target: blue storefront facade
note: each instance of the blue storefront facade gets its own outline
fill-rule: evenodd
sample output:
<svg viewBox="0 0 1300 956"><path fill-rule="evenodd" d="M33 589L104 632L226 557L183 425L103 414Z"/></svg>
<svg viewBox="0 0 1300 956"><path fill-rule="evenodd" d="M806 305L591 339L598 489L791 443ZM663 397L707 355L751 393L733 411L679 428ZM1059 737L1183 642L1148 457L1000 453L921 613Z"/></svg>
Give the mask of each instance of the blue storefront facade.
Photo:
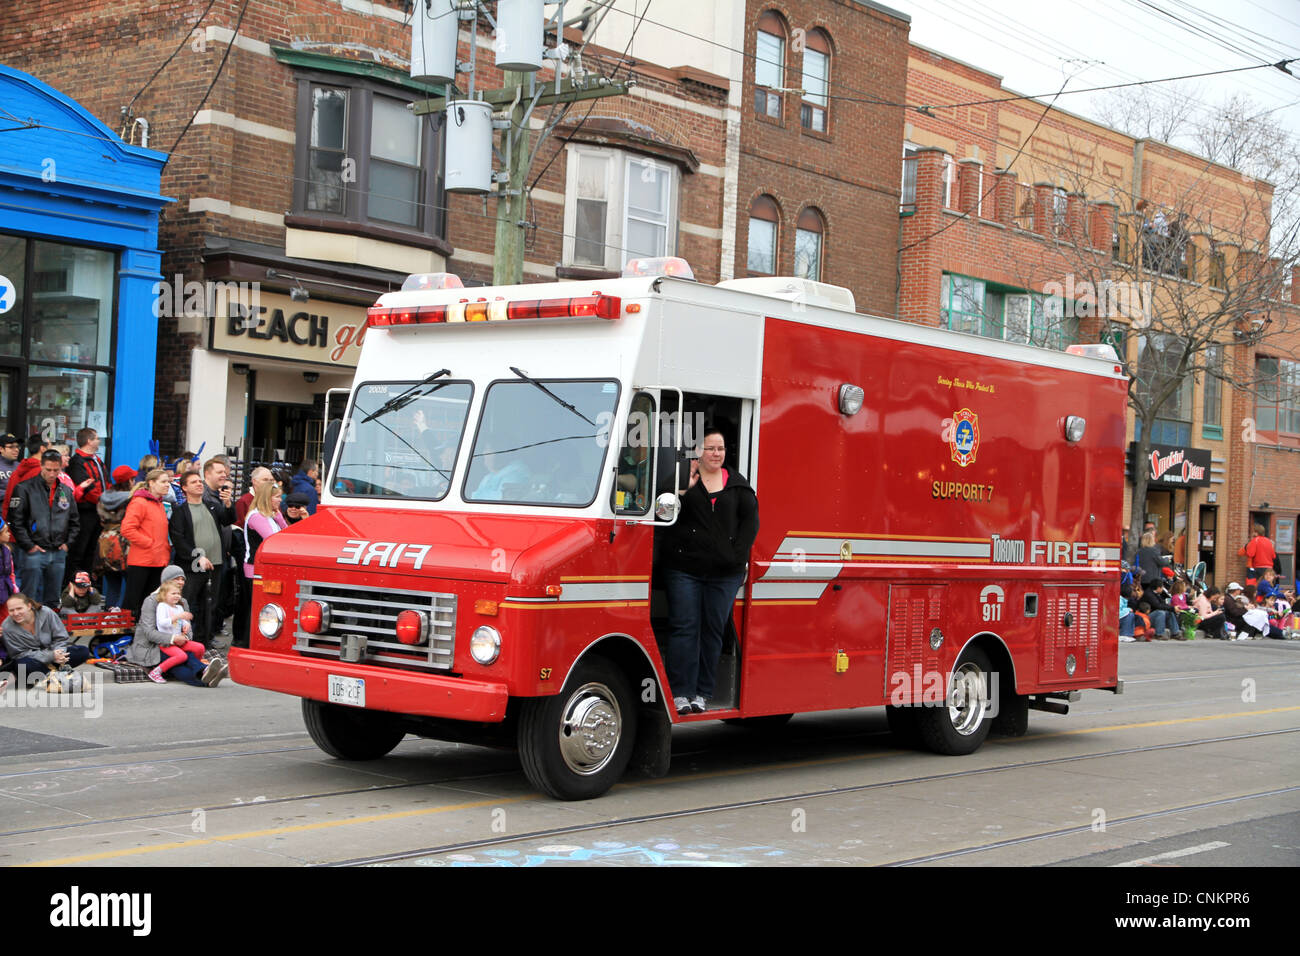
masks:
<svg viewBox="0 0 1300 956"><path fill-rule="evenodd" d="M101 435L101 452L112 465L138 463L152 436L158 320L155 309L157 283L161 281L157 213L170 200L159 193L165 154L127 143L75 101L29 75L0 64L0 429L25 437L34 433L74 446L77 430L91 426Z"/></svg>

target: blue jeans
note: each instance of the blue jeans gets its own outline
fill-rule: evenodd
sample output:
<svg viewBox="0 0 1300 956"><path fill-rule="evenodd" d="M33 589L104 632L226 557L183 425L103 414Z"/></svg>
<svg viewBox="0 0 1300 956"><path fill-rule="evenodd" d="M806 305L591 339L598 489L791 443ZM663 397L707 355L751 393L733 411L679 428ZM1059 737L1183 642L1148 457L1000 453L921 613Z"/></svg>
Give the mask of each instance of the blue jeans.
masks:
<svg viewBox="0 0 1300 956"><path fill-rule="evenodd" d="M1181 630L1176 617L1174 613L1162 610L1152 610L1149 615L1152 626L1157 635L1168 629L1173 635Z"/></svg>
<svg viewBox="0 0 1300 956"><path fill-rule="evenodd" d="M731 613L737 593L746 576L744 571L722 577L698 576L675 570L664 572L668 600L670 633L665 663L671 694L675 697L711 697L715 689L716 671L728 617Z"/></svg>
<svg viewBox="0 0 1300 956"><path fill-rule="evenodd" d="M1119 619L1119 636L1126 636L1130 637L1134 636L1135 616L1132 612Z"/></svg>
<svg viewBox="0 0 1300 956"><path fill-rule="evenodd" d="M22 551L20 555L21 562L20 573L23 593L38 603L43 603L57 608L61 599L61 592L67 552L63 550L47 550L33 553Z"/></svg>
<svg viewBox="0 0 1300 956"><path fill-rule="evenodd" d="M116 571L104 570L102 580L102 590L107 608L118 607L123 607L125 602L126 586L125 573Z"/></svg>

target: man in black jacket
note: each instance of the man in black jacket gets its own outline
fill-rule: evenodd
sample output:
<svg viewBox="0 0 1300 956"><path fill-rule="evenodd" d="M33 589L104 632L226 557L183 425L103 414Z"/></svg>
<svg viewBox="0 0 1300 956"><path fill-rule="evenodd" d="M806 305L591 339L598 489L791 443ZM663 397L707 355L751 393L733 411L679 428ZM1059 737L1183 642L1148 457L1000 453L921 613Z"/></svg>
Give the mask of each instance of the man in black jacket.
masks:
<svg viewBox="0 0 1300 956"><path fill-rule="evenodd" d="M14 491L10 504L10 522L20 550L21 576L24 593L39 603L46 603L58 611L67 553L71 542L75 541L80 524L73 490L59 478L62 467L62 455L53 449L42 453L40 473L21 482Z"/></svg>
<svg viewBox="0 0 1300 956"><path fill-rule="evenodd" d="M173 550L173 563L185 570L182 596L194 613L194 640L210 647L216 624L214 619L219 592L220 572L228 546L229 528L223 536L221 521L223 506L219 498L214 502L205 494L205 483L199 472L190 472L181 480L185 500L173 509L169 522L169 536Z"/></svg>

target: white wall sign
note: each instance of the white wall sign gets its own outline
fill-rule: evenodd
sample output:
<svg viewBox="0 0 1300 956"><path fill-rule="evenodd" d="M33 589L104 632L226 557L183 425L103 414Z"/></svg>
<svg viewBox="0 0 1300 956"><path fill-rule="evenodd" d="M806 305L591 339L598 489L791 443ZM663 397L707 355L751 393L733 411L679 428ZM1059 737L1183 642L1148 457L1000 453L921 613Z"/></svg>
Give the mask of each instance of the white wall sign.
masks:
<svg viewBox="0 0 1300 956"><path fill-rule="evenodd" d="M13 283L4 275L0 275L0 315L8 312L16 303L16 289Z"/></svg>

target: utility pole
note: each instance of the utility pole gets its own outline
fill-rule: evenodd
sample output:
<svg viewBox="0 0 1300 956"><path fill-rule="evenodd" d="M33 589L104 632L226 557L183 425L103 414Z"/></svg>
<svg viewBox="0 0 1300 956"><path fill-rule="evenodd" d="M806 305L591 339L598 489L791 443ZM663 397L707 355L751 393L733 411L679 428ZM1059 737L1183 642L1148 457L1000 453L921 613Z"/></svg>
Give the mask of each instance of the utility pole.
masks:
<svg viewBox="0 0 1300 956"><path fill-rule="evenodd" d="M483 91L478 96L493 106L494 113L509 109L509 115L501 140L506 169L496 176L498 201L494 258L493 281L495 285L521 284L523 280L523 251L527 196L526 183L533 156L529 124L534 108L561 103L570 103L628 93L630 82L589 75L580 80L568 78L538 86L534 83L535 74L505 70L502 89ZM446 96L417 102L413 106L415 115L444 112L446 108Z"/></svg>
<svg viewBox="0 0 1300 956"><path fill-rule="evenodd" d="M493 270L493 285L522 284L523 270L524 223L526 214L525 180L531 163L531 138L529 134L527 114L531 112L521 101L523 96L517 96L507 119L508 126L502 132L502 142L509 144L506 150L507 166L503 180L498 178L498 198ZM520 93L531 84L532 76L516 71L504 71L505 88L515 87Z"/></svg>

